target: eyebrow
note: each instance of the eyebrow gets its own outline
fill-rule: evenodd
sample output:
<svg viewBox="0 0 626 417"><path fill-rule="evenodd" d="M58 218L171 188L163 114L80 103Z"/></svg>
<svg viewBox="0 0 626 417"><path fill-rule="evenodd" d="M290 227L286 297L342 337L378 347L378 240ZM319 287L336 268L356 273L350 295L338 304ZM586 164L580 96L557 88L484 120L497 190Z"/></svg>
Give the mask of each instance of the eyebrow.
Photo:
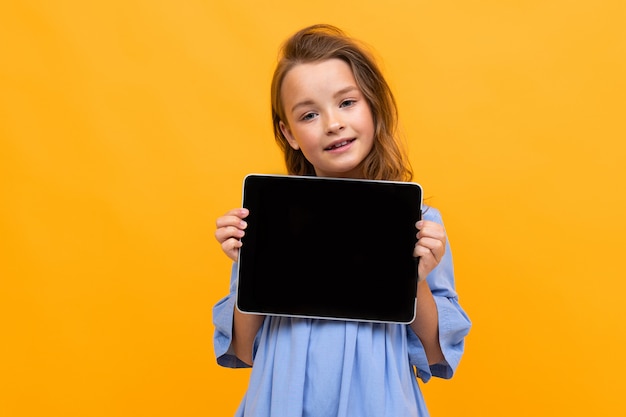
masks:
<svg viewBox="0 0 626 417"><path fill-rule="evenodd" d="M350 85L336 92L333 96L334 98L338 98L337 97L358 89L356 86Z"/></svg>
<svg viewBox="0 0 626 417"><path fill-rule="evenodd" d="M347 93L351 92L355 90L359 90L356 86L352 85L345 87L333 94L333 98L336 98ZM302 101L297 103L292 107L291 111L293 112L297 108L303 106L311 105L315 103L312 100L308 99Z"/></svg>

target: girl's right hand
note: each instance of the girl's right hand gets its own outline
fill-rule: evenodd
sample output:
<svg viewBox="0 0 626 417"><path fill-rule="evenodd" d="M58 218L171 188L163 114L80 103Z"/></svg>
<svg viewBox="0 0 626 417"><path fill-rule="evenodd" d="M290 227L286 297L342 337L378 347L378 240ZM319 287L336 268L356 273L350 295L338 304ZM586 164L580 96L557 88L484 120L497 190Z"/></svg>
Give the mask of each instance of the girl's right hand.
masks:
<svg viewBox="0 0 626 417"><path fill-rule="evenodd" d="M249 213L248 209L241 208L231 210L217 219L216 224L217 229L215 232L215 236L217 240L221 245L223 251L229 258L235 262L238 261L239 250L242 245L241 238L245 235L244 230L247 226L247 223L243 220L247 217Z"/></svg>

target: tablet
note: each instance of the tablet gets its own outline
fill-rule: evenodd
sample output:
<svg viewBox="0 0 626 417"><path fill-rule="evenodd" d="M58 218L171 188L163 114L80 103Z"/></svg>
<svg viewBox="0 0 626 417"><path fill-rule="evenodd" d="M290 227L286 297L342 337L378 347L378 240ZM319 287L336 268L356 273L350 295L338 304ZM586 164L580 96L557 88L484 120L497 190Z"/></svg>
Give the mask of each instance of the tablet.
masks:
<svg viewBox="0 0 626 417"><path fill-rule="evenodd" d="M415 317L417 280L417 259L412 256L417 239L415 223L421 218L422 190L417 183L277 175L250 174L243 180L243 207L250 209L238 261L237 309L245 313L346 320L401 323L411 323Z"/></svg>

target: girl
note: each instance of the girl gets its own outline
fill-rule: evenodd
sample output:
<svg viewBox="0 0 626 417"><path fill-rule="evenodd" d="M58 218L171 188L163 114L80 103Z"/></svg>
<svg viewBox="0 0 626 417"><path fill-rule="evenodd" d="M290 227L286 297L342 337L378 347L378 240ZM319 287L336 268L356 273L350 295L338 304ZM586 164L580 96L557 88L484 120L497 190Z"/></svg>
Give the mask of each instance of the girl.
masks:
<svg viewBox="0 0 626 417"><path fill-rule="evenodd" d="M214 344L218 363L229 368L253 366L248 389L236 416L283 417L428 416L416 376L426 382L433 376L451 378L464 350L464 338L470 329L470 321L458 303L454 285L452 259L439 212L430 207L416 226L417 241L413 255L419 257L416 319L409 325L241 314L235 307L236 267L231 276L230 294L214 306ZM336 28L328 25L314 25L298 32L285 42L271 85L272 114L275 137L284 154L289 174L385 180L411 180L412 172L396 135L397 113L395 100L377 65L363 47ZM239 207L218 218L215 235L226 255L236 263L246 227L247 210Z"/></svg>

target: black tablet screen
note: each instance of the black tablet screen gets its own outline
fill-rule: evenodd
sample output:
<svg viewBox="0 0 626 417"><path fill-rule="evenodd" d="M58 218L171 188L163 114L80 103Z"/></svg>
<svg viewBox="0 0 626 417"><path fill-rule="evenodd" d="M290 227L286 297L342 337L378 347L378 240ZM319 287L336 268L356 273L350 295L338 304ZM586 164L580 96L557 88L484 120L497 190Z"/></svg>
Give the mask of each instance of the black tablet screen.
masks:
<svg viewBox="0 0 626 417"><path fill-rule="evenodd" d="M242 312L339 319L407 323L414 319L417 278L417 262L413 255L417 231L414 224L421 218L422 189L418 184L412 183L253 174L245 177L243 191L243 206L249 209L248 224L239 257L238 274L237 306Z"/></svg>

